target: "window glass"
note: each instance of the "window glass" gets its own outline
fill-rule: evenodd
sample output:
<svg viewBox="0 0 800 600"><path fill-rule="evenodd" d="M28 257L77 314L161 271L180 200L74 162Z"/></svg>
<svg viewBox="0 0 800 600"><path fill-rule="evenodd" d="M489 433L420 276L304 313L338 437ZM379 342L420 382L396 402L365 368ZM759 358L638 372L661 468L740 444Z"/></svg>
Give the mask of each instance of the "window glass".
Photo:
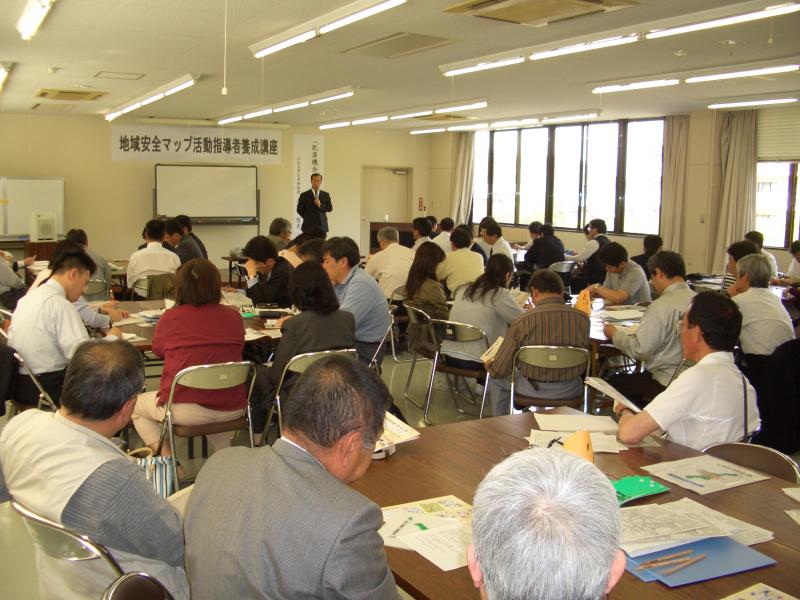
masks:
<svg viewBox="0 0 800 600"><path fill-rule="evenodd" d="M619 123L610 123L592 124L587 127L587 150L584 222L597 218L604 219L609 229L614 229L617 188L618 138Z"/></svg>
<svg viewBox="0 0 800 600"><path fill-rule="evenodd" d="M521 160L519 221L524 224L536 220L544 223L546 197L548 144L549 132L547 128L521 130Z"/></svg>
<svg viewBox="0 0 800 600"><path fill-rule="evenodd" d="M760 162L757 166L756 217L756 230L763 233L765 246L785 247L787 212L789 197L789 178L791 166L791 162Z"/></svg>
<svg viewBox="0 0 800 600"><path fill-rule="evenodd" d="M630 122L627 128L627 145L626 149L624 231L632 233L659 234L662 175L663 132L664 124L663 120L648 121Z"/></svg>
<svg viewBox="0 0 800 600"><path fill-rule="evenodd" d="M489 133L488 131L475 132L474 141L473 170L473 204L472 217L475 222L479 222L482 219L487 216L488 182Z"/></svg>
<svg viewBox="0 0 800 600"><path fill-rule="evenodd" d="M580 174L582 150L582 126L555 127L554 181L553 186L553 225L557 227L567 227L571 228L582 227L578 222L578 210L580 198Z"/></svg>
<svg viewBox="0 0 800 600"><path fill-rule="evenodd" d="M492 170L493 179L492 184L492 216L498 223L515 223L516 197L517 144L519 131L499 131L494 133L493 161Z"/></svg>

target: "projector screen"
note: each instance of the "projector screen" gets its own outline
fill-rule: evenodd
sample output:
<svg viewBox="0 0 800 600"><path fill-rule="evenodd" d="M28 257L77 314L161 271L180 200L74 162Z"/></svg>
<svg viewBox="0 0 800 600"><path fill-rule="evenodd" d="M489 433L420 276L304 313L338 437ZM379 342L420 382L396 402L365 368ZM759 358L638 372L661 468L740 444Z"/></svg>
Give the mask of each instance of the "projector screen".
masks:
<svg viewBox="0 0 800 600"><path fill-rule="evenodd" d="M157 216L174 216L180 214L185 214L193 218L239 219L244 218L255 219L258 215L257 171L255 166L155 165L156 212Z"/></svg>

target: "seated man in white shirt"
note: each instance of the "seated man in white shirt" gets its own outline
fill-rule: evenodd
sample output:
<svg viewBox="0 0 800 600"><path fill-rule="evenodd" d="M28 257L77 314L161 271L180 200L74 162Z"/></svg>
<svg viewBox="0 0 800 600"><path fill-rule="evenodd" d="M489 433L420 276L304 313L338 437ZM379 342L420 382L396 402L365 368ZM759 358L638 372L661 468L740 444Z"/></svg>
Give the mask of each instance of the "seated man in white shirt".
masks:
<svg viewBox="0 0 800 600"><path fill-rule="evenodd" d="M796 240L792 242L789 250L792 257L784 276L774 281L774 283L781 285L795 285L800 284L800 240Z"/></svg>
<svg viewBox="0 0 800 600"><path fill-rule="evenodd" d="M729 297L709 290L695 296L679 324L684 357L697 364L682 373L642 411L636 414L618 403L613 409L619 414L619 439L624 443L637 443L650 434L659 430L664 431L671 441L697 449L702 449L713 444L738 441L758 429L760 421L755 391L734 363L733 351L741 330L742 316L738 308Z"/></svg>
<svg viewBox="0 0 800 600"><path fill-rule="evenodd" d="M162 244L166 234L164 222L154 219L147 222L145 227L144 236L147 243L145 247L133 253L130 258L127 270L127 281L136 296L142 299L146 299L148 294L148 286L142 278L152 275L175 273L181 264L181 260L176 253L164 248Z"/></svg>
<svg viewBox="0 0 800 600"><path fill-rule="evenodd" d="M424 242L432 241L430 237L431 231L431 222L425 217L418 217L412 220L412 236L414 240L414 243L411 250L415 252Z"/></svg>
<svg viewBox="0 0 800 600"><path fill-rule="evenodd" d="M8 344L18 352L53 400L59 402L66 367L78 346L88 339L88 334L74 303L81 295L95 268L94 262L82 249L77 247L72 251L63 252L54 262L50 279L20 300L9 330ZM22 368L17 379L15 398L17 403L28 406L37 406L39 390ZM107 334L122 338L121 331L112 327Z"/></svg>
<svg viewBox="0 0 800 600"><path fill-rule="evenodd" d="M771 272L771 277L777 277L778 271L777 262L775 256L768 252L764 248L764 237L761 232L753 230L745 234L744 239L751 241L756 247L759 253L765 257L769 261Z"/></svg>
<svg viewBox="0 0 800 600"><path fill-rule="evenodd" d="M614 242L609 242L598 251L598 259L605 269L607 274L603 285L594 284L588 287L591 297L600 296L608 303L617 305L626 304L634 304L651 301L650 287L643 270L637 263L629 260L627 251L621 244Z"/></svg>
<svg viewBox="0 0 800 600"><path fill-rule="evenodd" d="M450 236L451 250L446 256L445 260L437 266L437 279L445 284L452 296L458 287L464 284L473 282L484 273L484 260L481 254L470 249L472 238L468 232L461 228L456 228Z"/></svg>
<svg viewBox="0 0 800 600"><path fill-rule="evenodd" d="M619 547L622 535L622 522L615 491L608 478L597 467L583 459L559 449L534 448L512 454L488 473L475 492L472 525L472 542L467 551L468 568L474 584L483 600L537 599L542 600L582 599L595 600L606 597L625 571L626 559Z"/></svg>
<svg viewBox="0 0 800 600"><path fill-rule="evenodd" d="M502 229L498 223L489 223L485 226L481 226L478 233L485 244L489 249L488 256L489 259L494 254L498 253L506 255L513 263L514 259L510 244L502 237Z"/></svg>
<svg viewBox="0 0 800 600"><path fill-rule="evenodd" d="M742 327L739 339L742 351L746 354L767 356L772 354L777 347L786 342L796 338L790 317L780 299L768 289L771 273L771 262L762 254L752 254L742 257L736 264L738 277L735 284L737 292L733 299L742 314Z"/></svg>
<svg viewBox="0 0 800 600"><path fill-rule="evenodd" d="M387 299L391 297L393 291L399 287L405 285L411 265L415 255L412 250L399 244L399 231L393 227L385 227L378 230L377 237L380 251L369 257L364 270L375 279ZM447 237L449 246L449 233Z"/></svg>
<svg viewBox="0 0 800 600"><path fill-rule="evenodd" d="M450 237L455 225L453 219L446 217L443 218L439 224L440 232L433 238L433 242L437 244L447 255L451 250Z"/></svg>
<svg viewBox="0 0 800 600"><path fill-rule="evenodd" d="M144 366L141 353L126 342L89 341L80 346L67 370L60 409L55 413L33 410L23 412L7 423L0 436L0 502L13 499L39 515L80 533L105 546L125 572L143 571L155 577L168 588L175 599L187 599L189 589L183 569L183 539L180 515L167 501L160 498L142 470L109 439L128 424L144 381ZM36 544L36 562L39 572L40 597L73 600L100 597L116 576L101 560L71 561L50 557Z"/></svg>

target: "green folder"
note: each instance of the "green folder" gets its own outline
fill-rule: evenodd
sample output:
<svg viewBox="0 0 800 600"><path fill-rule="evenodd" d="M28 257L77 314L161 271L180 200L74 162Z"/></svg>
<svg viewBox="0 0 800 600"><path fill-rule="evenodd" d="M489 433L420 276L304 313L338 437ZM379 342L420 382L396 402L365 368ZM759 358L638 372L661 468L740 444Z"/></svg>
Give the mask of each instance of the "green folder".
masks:
<svg viewBox="0 0 800 600"><path fill-rule="evenodd" d="M616 491L619 505L621 506L633 500L669 491L669 488L654 480L648 476L628 476L614 482L613 485Z"/></svg>

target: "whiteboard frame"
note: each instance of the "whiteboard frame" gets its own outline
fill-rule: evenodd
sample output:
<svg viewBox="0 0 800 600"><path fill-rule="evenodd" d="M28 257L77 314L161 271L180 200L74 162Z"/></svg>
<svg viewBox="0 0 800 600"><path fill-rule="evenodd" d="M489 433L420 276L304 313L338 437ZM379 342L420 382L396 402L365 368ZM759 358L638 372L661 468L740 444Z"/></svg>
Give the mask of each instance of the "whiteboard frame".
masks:
<svg viewBox="0 0 800 600"><path fill-rule="evenodd" d="M256 193L255 198L255 217L208 217L188 215L191 219L193 224L226 225L257 225L260 232L260 191L258 177L258 169L256 165L207 164L183 164L155 163L154 168L153 209L153 218L165 218L168 216L159 214L157 206L158 197L158 167L218 168L232 168L253 169L255 176Z"/></svg>
<svg viewBox="0 0 800 600"><path fill-rule="evenodd" d="M0 179L23 181L62 181L61 216L60 221L56 218L56 230L57 228L56 238L59 240L64 238L67 232L66 223L66 178L62 176L32 176L28 177L18 176L0 176ZM0 233L0 242L4 243L18 241L30 241L30 232L27 234L6 234Z"/></svg>

